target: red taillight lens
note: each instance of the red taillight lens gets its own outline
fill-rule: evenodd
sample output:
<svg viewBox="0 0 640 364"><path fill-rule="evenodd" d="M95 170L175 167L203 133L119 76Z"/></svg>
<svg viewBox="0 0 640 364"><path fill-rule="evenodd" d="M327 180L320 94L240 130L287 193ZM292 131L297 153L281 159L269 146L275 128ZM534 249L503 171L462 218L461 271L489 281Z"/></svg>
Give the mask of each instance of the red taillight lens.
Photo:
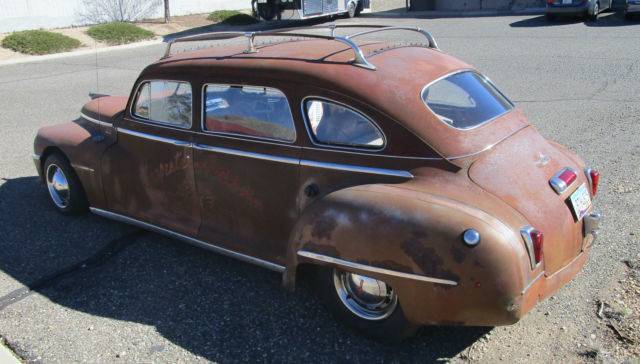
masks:
<svg viewBox="0 0 640 364"><path fill-rule="evenodd" d="M564 182L565 182L566 186L570 186L577 178L577 174L573 170L569 169L564 169L558 176L558 178Z"/></svg>
<svg viewBox="0 0 640 364"><path fill-rule="evenodd" d="M551 5L554 4L554 0L547 0L547 4Z"/></svg>
<svg viewBox="0 0 640 364"><path fill-rule="evenodd" d="M598 171L590 168L589 172L589 176L591 184L592 194L594 197L596 194L598 189L599 177L600 176Z"/></svg>
<svg viewBox="0 0 640 364"><path fill-rule="evenodd" d="M542 259L543 244L544 238L543 233L537 230L533 230L530 234L533 245L535 261L537 265Z"/></svg>

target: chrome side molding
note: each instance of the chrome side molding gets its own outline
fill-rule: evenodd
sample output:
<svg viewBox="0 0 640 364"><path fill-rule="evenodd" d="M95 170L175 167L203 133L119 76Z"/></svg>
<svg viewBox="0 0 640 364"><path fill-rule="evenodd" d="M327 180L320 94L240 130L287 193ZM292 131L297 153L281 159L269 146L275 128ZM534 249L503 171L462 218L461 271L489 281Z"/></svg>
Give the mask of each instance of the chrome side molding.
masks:
<svg viewBox="0 0 640 364"><path fill-rule="evenodd" d="M198 150L205 151L220 153L224 154L257 159L270 161L291 164L299 164L300 160L295 158L275 156L266 154L251 152L228 148L220 147L216 147L207 145L199 144L194 144L193 148Z"/></svg>
<svg viewBox="0 0 640 364"><path fill-rule="evenodd" d="M189 142L175 139L167 138L162 137L146 133L131 130L122 128L117 128L118 133L121 133L145 139L161 142L183 147L190 147L193 145Z"/></svg>
<svg viewBox="0 0 640 364"><path fill-rule="evenodd" d="M80 113L80 116L85 119L89 121L102 126L113 127L113 124L106 122L101 121L97 119L90 117L83 113Z"/></svg>
<svg viewBox="0 0 640 364"><path fill-rule="evenodd" d="M299 250L296 255L313 260L338 266L338 267L350 269L357 269L374 273L387 275L399 278L409 279L419 281L454 286L458 286L457 282L449 280L418 275L417 274L405 273L387 269L362 264L340 259L303 250Z"/></svg>
<svg viewBox="0 0 640 364"><path fill-rule="evenodd" d="M247 255L205 242L177 232L167 229L139 220L130 217L94 207L90 207L90 211L95 214L106 218L135 226L172 238L183 241L192 245L248 263L256 265L277 272L282 273L286 270L284 266Z"/></svg>
<svg viewBox="0 0 640 364"><path fill-rule="evenodd" d="M415 177L408 171L380 168L360 166L340 164L334 163L313 161L307 160L301 160L300 163L303 166L344 171L360 173L372 174L381 175L404 178L411 179Z"/></svg>

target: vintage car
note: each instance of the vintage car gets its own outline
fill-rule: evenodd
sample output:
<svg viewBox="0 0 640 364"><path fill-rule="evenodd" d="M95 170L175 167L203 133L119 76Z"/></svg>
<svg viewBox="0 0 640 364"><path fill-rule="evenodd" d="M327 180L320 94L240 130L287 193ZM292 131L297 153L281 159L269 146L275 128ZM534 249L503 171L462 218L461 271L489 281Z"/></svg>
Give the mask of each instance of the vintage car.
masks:
<svg viewBox="0 0 640 364"><path fill-rule="evenodd" d="M336 35L334 25L324 34L284 31L244 33L210 33L177 39L173 43L246 37L246 41L172 54L170 43L165 57L142 70L129 97L101 96L85 104L77 121L40 129L35 140L35 164L54 205L61 213L90 210L101 216L131 224L282 273L284 287L294 289L299 272L308 274L322 301L342 321L371 337L394 341L412 334L420 325L503 325L515 323L540 300L554 293L582 269L597 233L600 216L592 206L600 175L567 148L544 138L513 103L475 68L439 50L431 33L412 27L375 27L347 36ZM400 45L388 40L357 45L357 38L390 30L412 32L426 39L426 45ZM286 40L259 45L254 40L263 36Z"/></svg>
<svg viewBox="0 0 640 364"><path fill-rule="evenodd" d="M546 16L547 20L553 20L558 16L570 15L571 16L582 16L595 21L600 13L611 8L613 0L547 0L546 9Z"/></svg>
<svg viewBox="0 0 640 364"><path fill-rule="evenodd" d="M628 20L633 20L634 16L636 16L640 14L640 0L627 0L625 1L624 12L625 18Z"/></svg>

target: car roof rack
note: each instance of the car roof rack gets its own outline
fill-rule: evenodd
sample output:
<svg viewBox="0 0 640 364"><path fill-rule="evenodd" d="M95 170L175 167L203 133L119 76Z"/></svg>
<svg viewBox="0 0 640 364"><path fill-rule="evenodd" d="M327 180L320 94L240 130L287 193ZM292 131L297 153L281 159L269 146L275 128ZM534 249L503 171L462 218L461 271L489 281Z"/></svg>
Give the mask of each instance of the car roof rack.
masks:
<svg viewBox="0 0 640 364"><path fill-rule="evenodd" d="M429 48L438 49L438 46L434 37L429 32L417 27L388 26L384 25L354 24L331 25L303 27L286 28L268 31L249 31L245 32L235 31L230 31L212 32L171 39L168 43L163 59L171 56L171 46L176 43L215 40L223 40L244 37L247 39L247 47L243 52L248 54L259 52L254 43L255 38L263 36L268 37L289 37L321 39L337 41L347 45L353 50L355 58L352 64L356 66L368 69L375 70L375 66L369 62L358 45L351 39L364 35L386 31L403 30L416 32L421 34L427 39ZM335 35L335 30L341 28L374 28L372 29L348 35L342 36ZM328 35L300 33L291 31L310 30L316 30L318 29L328 29L330 34Z"/></svg>

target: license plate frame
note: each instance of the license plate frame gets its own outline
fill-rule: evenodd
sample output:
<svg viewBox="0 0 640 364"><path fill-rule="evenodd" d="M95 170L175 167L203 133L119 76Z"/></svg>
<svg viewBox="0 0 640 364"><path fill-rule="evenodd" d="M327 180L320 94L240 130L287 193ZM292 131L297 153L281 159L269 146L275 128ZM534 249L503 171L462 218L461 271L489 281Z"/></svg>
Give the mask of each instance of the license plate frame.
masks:
<svg viewBox="0 0 640 364"><path fill-rule="evenodd" d="M581 221L591 208L592 203L590 194L585 183L583 183L570 195L568 201L575 218L576 218L576 221Z"/></svg>

